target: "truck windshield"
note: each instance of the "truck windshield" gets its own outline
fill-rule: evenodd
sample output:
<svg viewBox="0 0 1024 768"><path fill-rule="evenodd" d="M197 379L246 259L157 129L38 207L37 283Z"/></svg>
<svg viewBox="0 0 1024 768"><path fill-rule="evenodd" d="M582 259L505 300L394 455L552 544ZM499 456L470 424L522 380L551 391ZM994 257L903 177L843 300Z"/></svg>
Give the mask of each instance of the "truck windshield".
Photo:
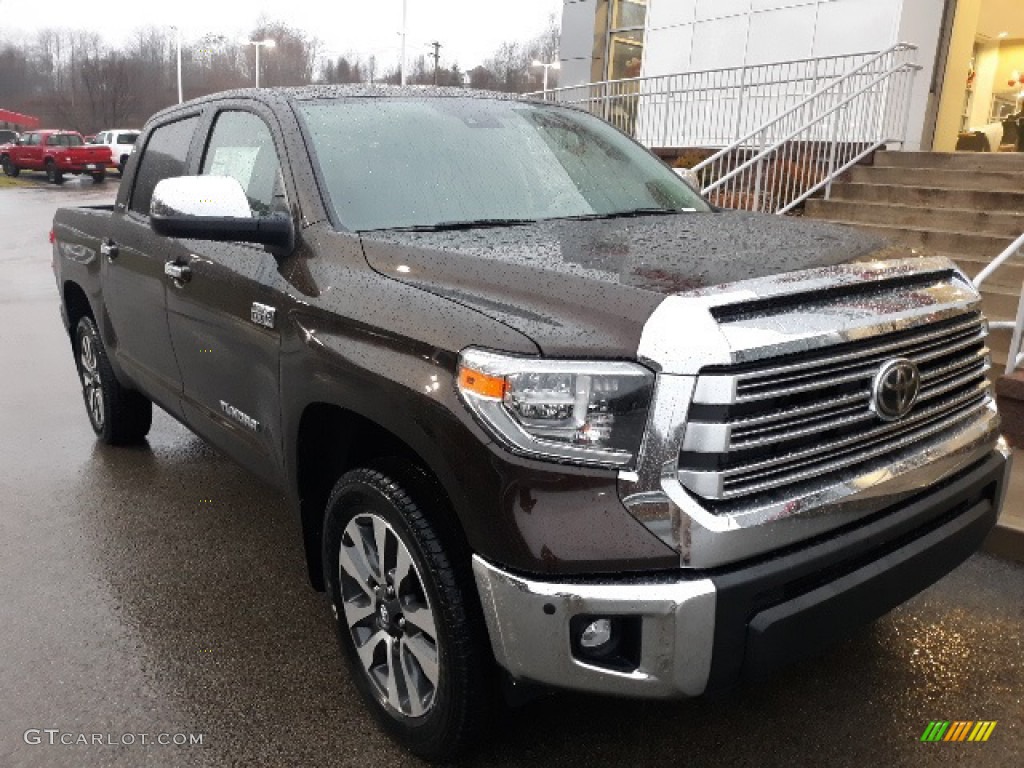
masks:
<svg viewBox="0 0 1024 768"><path fill-rule="evenodd" d="M668 167L612 127L589 114L552 105L474 98L349 98L298 102L297 108L315 150L315 161L338 222L349 230L487 225L551 219L710 210L704 201Z"/></svg>

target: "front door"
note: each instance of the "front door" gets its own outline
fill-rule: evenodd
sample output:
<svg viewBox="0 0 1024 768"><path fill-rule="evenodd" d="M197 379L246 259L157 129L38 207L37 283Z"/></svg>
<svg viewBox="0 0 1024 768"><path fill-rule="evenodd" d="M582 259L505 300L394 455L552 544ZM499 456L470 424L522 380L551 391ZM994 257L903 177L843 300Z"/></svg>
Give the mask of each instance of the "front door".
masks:
<svg viewBox="0 0 1024 768"><path fill-rule="evenodd" d="M181 241L159 237L149 226L149 207L154 187L160 180L185 174L189 149L199 118L194 116L156 127L150 135L137 170L127 211L115 212L104 243L101 268L104 302L114 331L112 348L120 365L132 379L150 398L175 415L180 415L181 379L171 340L166 311L166 294L171 280L164 273L164 262L182 257L188 252Z"/></svg>
<svg viewBox="0 0 1024 768"><path fill-rule="evenodd" d="M280 304L287 285L278 272L276 257L261 245L188 240L189 252L183 255L179 266L187 267L186 278L168 287L168 318L173 345L182 372L184 413L187 423L254 472L275 478L283 465L279 396L279 347L283 308ZM223 109L215 118L202 159L201 174L235 177L247 194L254 217L289 210L281 172L280 155L268 122L272 118L240 109Z"/></svg>

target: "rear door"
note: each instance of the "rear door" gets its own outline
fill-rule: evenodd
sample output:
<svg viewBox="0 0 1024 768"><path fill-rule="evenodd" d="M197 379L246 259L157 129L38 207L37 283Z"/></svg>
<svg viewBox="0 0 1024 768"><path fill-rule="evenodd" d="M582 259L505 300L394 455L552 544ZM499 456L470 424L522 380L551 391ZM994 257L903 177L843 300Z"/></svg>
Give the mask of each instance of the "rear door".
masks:
<svg viewBox="0 0 1024 768"><path fill-rule="evenodd" d="M181 241L162 237L152 231L149 224L149 207L155 185L163 179L187 174L191 145L201 118L196 114L156 126L149 134L133 180L133 185L126 209L115 210L105 248L102 266L104 300L115 335L114 350L119 362L142 390L162 406L180 417L181 378L171 341L166 312L166 296L170 279L164 273L164 264L187 257L188 249Z"/></svg>
<svg viewBox="0 0 1024 768"><path fill-rule="evenodd" d="M189 280L168 287L168 317L174 349L182 370L183 406L187 423L250 469L265 476L277 476L283 464L279 398L279 353L282 302L287 284L279 273L276 256L260 245L189 240L190 252L181 254L190 272ZM286 168L279 128L271 112L249 103L232 108L225 104L214 117L208 140L201 154L200 174L230 176L239 181L247 196L254 216L291 212L282 169Z"/></svg>

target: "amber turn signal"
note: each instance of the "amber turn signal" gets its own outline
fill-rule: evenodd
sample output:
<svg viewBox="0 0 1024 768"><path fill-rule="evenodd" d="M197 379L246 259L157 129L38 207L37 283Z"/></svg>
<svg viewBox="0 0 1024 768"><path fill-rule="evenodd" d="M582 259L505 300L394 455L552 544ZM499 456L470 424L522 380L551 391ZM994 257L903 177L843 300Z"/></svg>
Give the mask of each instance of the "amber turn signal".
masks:
<svg viewBox="0 0 1024 768"><path fill-rule="evenodd" d="M470 368L462 367L459 373L459 388L466 392L471 392L479 396L500 400L504 398L507 388L507 382L504 377L488 375Z"/></svg>

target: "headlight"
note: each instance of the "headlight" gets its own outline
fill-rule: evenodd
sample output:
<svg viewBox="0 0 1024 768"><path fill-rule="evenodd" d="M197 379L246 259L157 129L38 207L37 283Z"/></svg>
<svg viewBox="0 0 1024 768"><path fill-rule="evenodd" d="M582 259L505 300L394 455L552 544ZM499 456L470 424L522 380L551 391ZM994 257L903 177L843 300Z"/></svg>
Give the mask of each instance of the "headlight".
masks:
<svg viewBox="0 0 1024 768"><path fill-rule="evenodd" d="M465 402L499 441L513 451L544 459L621 467L629 465L637 453L644 433L655 376L648 370L632 363L547 360L515 357L471 349L462 352L457 386Z"/></svg>

